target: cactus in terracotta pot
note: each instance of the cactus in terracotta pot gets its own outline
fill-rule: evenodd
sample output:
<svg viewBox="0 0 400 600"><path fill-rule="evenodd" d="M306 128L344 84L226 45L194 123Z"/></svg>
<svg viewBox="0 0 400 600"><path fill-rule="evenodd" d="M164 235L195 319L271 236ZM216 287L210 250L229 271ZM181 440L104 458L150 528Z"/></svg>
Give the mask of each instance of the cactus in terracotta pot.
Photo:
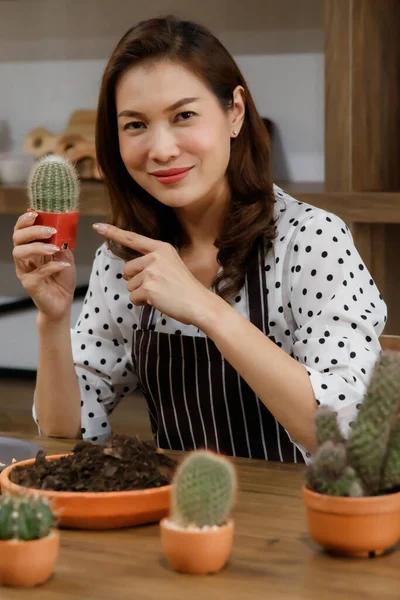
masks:
<svg viewBox="0 0 400 600"><path fill-rule="evenodd" d="M237 486L236 470L232 462L227 458L206 450L200 450L191 453L177 469L172 484L171 512L169 518L161 520L161 536L163 548L170 564L176 571L197 574L215 573L223 568L229 557L233 541L234 525L230 515L234 503Z"/></svg>
<svg viewBox="0 0 400 600"><path fill-rule="evenodd" d="M0 585L6 585L20 587L31 587L45 582L51 576L58 555L59 545L59 532L56 527L56 520L47 499L34 494L20 495L15 496L7 493L0 497Z"/></svg>
<svg viewBox="0 0 400 600"><path fill-rule="evenodd" d="M347 440L341 436L336 414L333 410L325 408L318 411L315 419L318 448L313 461L308 470L308 484L309 488L320 493L339 496L373 496L400 490L400 357L398 353L388 351L382 352L376 363L366 394Z"/></svg>
<svg viewBox="0 0 400 600"><path fill-rule="evenodd" d="M54 155L47 155L36 162L31 171L29 177L27 190L30 203L30 209L38 213L35 224L50 226L57 229L57 233L51 237L50 243L55 244L64 249L74 249L79 212L78 207L79 192L80 188L78 174L72 162L62 156Z"/></svg>

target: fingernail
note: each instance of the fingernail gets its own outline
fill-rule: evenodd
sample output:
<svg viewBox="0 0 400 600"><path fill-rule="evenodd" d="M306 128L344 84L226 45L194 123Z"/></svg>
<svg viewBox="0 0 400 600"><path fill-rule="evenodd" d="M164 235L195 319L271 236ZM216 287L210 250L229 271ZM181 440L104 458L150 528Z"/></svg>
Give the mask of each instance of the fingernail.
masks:
<svg viewBox="0 0 400 600"><path fill-rule="evenodd" d="M57 245L45 244L45 250L52 253L55 252L60 251L60 249Z"/></svg>
<svg viewBox="0 0 400 600"><path fill-rule="evenodd" d="M44 235L52 235L56 233L58 231L54 228L50 227L42 227L41 229L41 233Z"/></svg>
<svg viewBox="0 0 400 600"><path fill-rule="evenodd" d="M93 228L95 228L98 232L103 233L107 230L107 225L102 223L95 223L94 225L93 223Z"/></svg>
<svg viewBox="0 0 400 600"><path fill-rule="evenodd" d="M37 217L38 216L36 212L29 211L31 212L26 212L22 217L23 219L27 221L32 220L32 219Z"/></svg>
<svg viewBox="0 0 400 600"><path fill-rule="evenodd" d="M71 263L62 261L60 261L56 263L63 267L67 267L71 266Z"/></svg>

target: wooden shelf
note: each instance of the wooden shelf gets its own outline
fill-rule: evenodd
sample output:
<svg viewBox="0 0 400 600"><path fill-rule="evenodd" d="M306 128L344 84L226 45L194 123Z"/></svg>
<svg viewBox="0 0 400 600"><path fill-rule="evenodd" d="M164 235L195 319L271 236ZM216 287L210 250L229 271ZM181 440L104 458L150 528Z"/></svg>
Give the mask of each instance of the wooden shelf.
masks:
<svg viewBox="0 0 400 600"><path fill-rule="evenodd" d="M295 198L336 214L348 223L379 223L383 224L396 223L400 223L400 191L392 192L384 192L380 191L368 192L325 192L323 183L304 183L278 183L281 187Z"/></svg>
<svg viewBox="0 0 400 600"><path fill-rule="evenodd" d="M279 186L297 199L311 204L336 214L347 223L400 223L400 192L325 192L323 183L314 182L298 183L278 182ZM97 216L108 215L108 204L105 189L101 182L84 182L81 187L80 208L81 216ZM0 214L9 214L18 215L24 212L28 204L25 185L17 186L0 186Z"/></svg>
<svg viewBox="0 0 400 600"><path fill-rule="evenodd" d="M108 205L104 185L100 182L92 181L94 182L83 182L81 186L80 205L80 213L84 216L96 216L108 214ZM0 214L9 214L18 215L23 213L28 206L28 199L25 185L0 185Z"/></svg>

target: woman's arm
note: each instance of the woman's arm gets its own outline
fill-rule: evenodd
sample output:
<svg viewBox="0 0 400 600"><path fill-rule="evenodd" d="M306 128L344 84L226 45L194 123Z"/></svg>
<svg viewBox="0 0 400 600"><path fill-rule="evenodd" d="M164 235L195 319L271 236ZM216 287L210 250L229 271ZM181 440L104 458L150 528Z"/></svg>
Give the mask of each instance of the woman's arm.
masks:
<svg viewBox="0 0 400 600"><path fill-rule="evenodd" d="M69 319L61 324L47 324L38 319L40 344L39 367L33 409L33 416L39 427L40 433L54 437L66 437L105 441L111 434L110 414L124 396L136 388L138 380L132 369L130 354L125 348L131 344L132 324L135 320L137 311L130 305L125 283L121 276L123 262L116 259L102 246L96 253L92 268L88 289L75 327L71 329Z"/></svg>
<svg viewBox="0 0 400 600"><path fill-rule="evenodd" d="M272 272L278 256L282 271L277 274L281 283L284 311L291 334L292 344L291 353L284 352L232 308L219 298L209 296L201 314L201 328L216 344L223 355L241 375L296 442L312 452L315 447L313 428L313 416L318 405L328 406L336 410L343 433L347 434L365 394L371 373L380 351L379 336L383 331L386 320L386 306L375 284L355 247L350 233L341 219L324 211L308 208L303 218L298 220L287 248L280 255L278 249L266 257Z"/></svg>
<svg viewBox="0 0 400 600"><path fill-rule="evenodd" d="M54 323L46 321L43 316L39 314L37 320L39 339L39 356L35 396L36 420L42 434L50 437L79 438L81 418L80 401L81 396L78 382L74 367L72 353L70 329L70 313L61 323Z"/></svg>

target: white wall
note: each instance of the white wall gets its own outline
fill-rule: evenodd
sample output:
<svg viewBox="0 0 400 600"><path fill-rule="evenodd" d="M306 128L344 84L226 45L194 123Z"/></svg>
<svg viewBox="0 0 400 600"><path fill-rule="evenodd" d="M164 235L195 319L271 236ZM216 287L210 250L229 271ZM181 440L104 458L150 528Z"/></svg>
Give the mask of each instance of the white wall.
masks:
<svg viewBox="0 0 400 600"><path fill-rule="evenodd" d="M0 0L0 150L21 150L24 136L32 128L42 126L57 134L65 128L70 113L77 108L95 108L101 75L109 55L118 40L128 28L138 20L169 13L199 21L209 27L218 35L235 57L249 84L261 115L272 119L277 127L274 173L276 179L289 179L295 181L323 181L323 98L323 2L319 0L213 0L91 0Z"/></svg>

